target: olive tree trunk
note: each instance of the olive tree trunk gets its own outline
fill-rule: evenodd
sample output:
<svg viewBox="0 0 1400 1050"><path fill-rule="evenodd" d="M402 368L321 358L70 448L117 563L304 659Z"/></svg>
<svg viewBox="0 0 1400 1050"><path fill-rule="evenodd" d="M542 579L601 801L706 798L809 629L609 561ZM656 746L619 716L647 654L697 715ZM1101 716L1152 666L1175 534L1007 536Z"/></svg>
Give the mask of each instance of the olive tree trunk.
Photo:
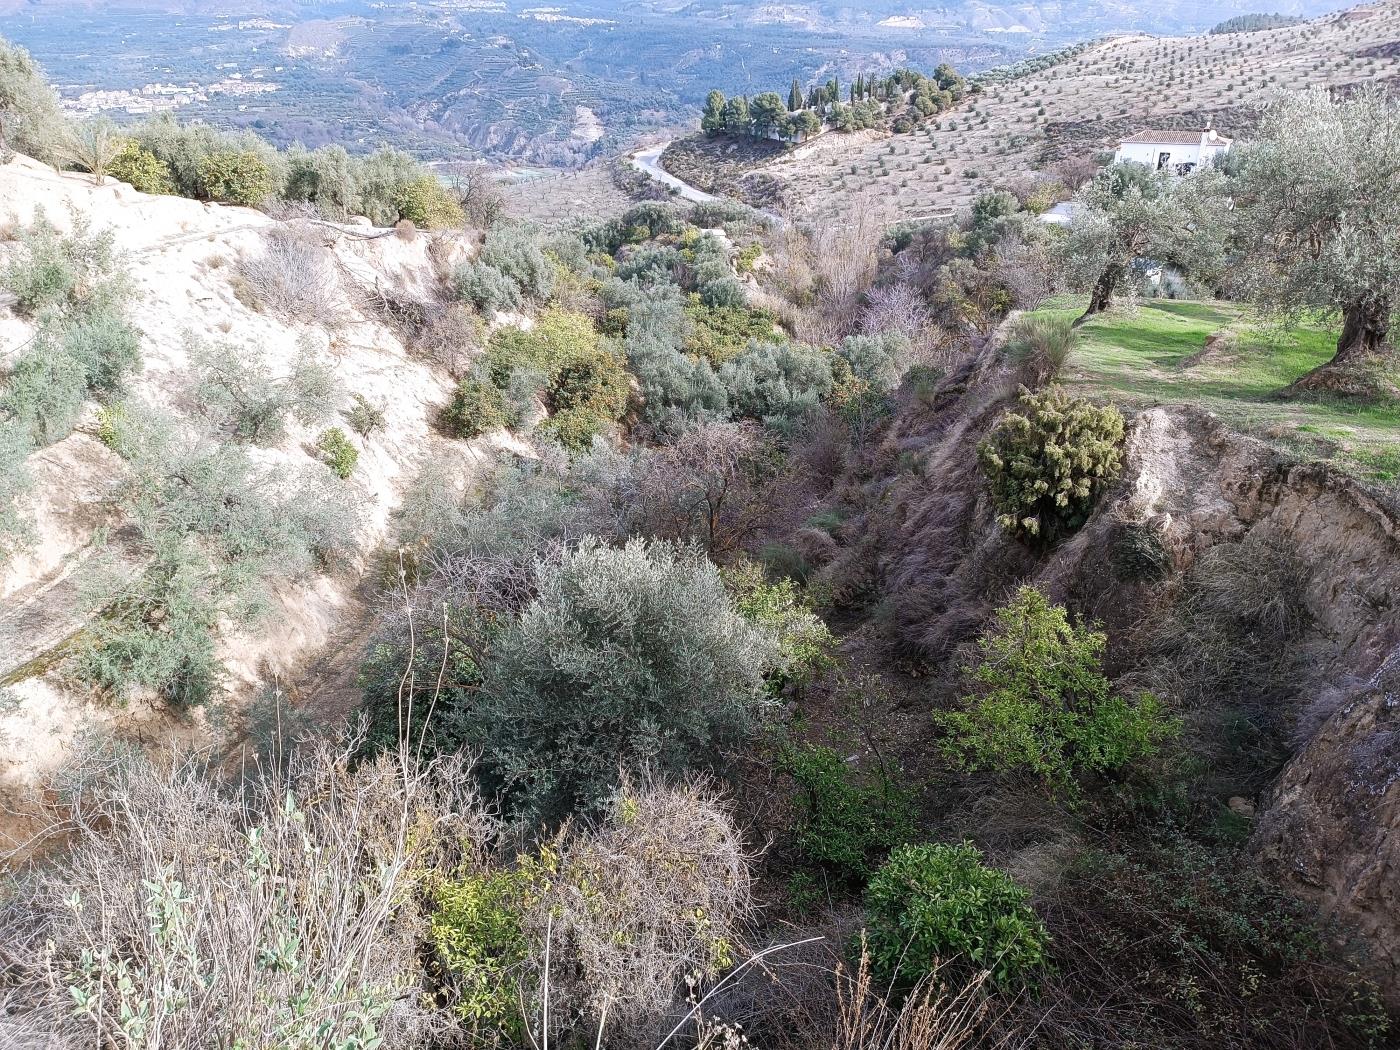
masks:
<svg viewBox="0 0 1400 1050"><path fill-rule="evenodd" d="M1387 295L1358 298L1347 305L1343 313L1343 326L1337 345L1337 351L1330 365L1347 365L1362 359L1374 356L1382 352L1391 326L1391 301Z"/></svg>
<svg viewBox="0 0 1400 1050"><path fill-rule="evenodd" d="M1126 271L1126 267L1121 262L1113 262L1108 265L1096 281L1092 290L1090 302L1085 312L1073 322L1075 328L1080 326L1091 317L1113 306L1113 297Z"/></svg>

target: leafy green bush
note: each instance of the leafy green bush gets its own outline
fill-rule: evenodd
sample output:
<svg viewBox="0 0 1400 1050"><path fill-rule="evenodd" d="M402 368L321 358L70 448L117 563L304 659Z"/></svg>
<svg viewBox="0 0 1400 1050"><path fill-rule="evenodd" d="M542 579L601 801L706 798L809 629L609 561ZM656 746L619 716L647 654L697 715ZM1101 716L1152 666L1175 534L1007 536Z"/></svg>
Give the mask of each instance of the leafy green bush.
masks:
<svg viewBox="0 0 1400 1050"><path fill-rule="evenodd" d="M459 382L452 399L438 414L438 425L451 436L468 439L506 427L508 422L504 399L500 390L489 382L469 377Z"/></svg>
<svg viewBox="0 0 1400 1050"><path fill-rule="evenodd" d="M1020 399L1022 412L1004 412L977 451L1002 526L1018 537L1046 544L1083 526L1098 499L1120 472L1125 420L1114 405L1099 407L1082 398L1072 397L1059 387L1055 385L1038 394L1022 388Z"/></svg>
<svg viewBox="0 0 1400 1050"><path fill-rule="evenodd" d="M460 227L465 221L465 214L459 204L436 177L430 174L422 174L410 178L398 187L394 201L400 220L407 220L424 229L432 229Z"/></svg>
<svg viewBox="0 0 1400 1050"><path fill-rule="evenodd" d="M754 731L768 706L763 678L779 661L775 639L748 623L734 608L717 570L698 550L634 541L621 548L607 548L589 539L554 563L540 566L537 596L489 649L479 699L443 713L443 722L483 749L482 766L489 783L519 811L552 819L599 805L616 785L619 770L677 772L711 761L722 747Z"/></svg>
<svg viewBox="0 0 1400 1050"><path fill-rule="evenodd" d="M57 310L66 314L76 310L121 306L130 295L130 286L116 251L112 232L108 230L93 232L84 220L76 220L71 234L64 234L39 212L33 223L20 232L18 251L0 272L0 285L15 296L19 310L32 317L48 310Z"/></svg>
<svg viewBox="0 0 1400 1050"><path fill-rule="evenodd" d="M1001 771L1024 770L1041 779L1049 790L1076 797L1085 777L1120 773L1135 763L1157 754L1163 744L1179 734L1180 727L1150 692L1131 701L1115 694L1101 667L1107 636L1070 621L1065 611L1033 587L1022 587L1008 604L997 612L995 624L978 642L979 661L966 677L971 693L962 700L962 710L940 713L935 719L946 734L942 747L947 755L965 768Z"/></svg>
<svg viewBox="0 0 1400 1050"><path fill-rule="evenodd" d="M914 833L914 805L911 793L882 770L863 777L829 747L808 745L787 747L778 756L777 769L793 778L798 787L798 821L794 833L794 845L805 863L828 870L838 878L855 884L865 881L893 847L909 842Z"/></svg>
<svg viewBox="0 0 1400 1050"><path fill-rule="evenodd" d="M712 365L718 367L742 352L752 340L774 339L776 319L769 311L742 307L711 307L697 300L686 304L685 313L692 325L683 347L686 352L706 358Z"/></svg>
<svg viewBox="0 0 1400 1050"><path fill-rule="evenodd" d="M267 162L260 152L252 150L212 153L201 160L198 167L199 179L205 196L212 201L252 207L265 202L280 189Z"/></svg>
<svg viewBox="0 0 1400 1050"><path fill-rule="evenodd" d="M501 328L492 334L481 366L497 386L504 388L512 371L527 370L542 373L551 384L565 365L593 357L599 351L599 339L590 319L585 315L559 310L549 310L542 315L531 329Z"/></svg>
<svg viewBox="0 0 1400 1050"><path fill-rule="evenodd" d="M802 597L792 579L781 579L771 584L765 579L762 567L753 562L744 560L724 571L724 579L734 596L736 610L753 624L771 633L777 640L782 663L772 678L774 685L804 684L834 662L835 641L827 626Z"/></svg>
<svg viewBox="0 0 1400 1050"><path fill-rule="evenodd" d="M982 865L982 853L970 844L954 845L936 844L899 846L871 880L866 893L869 950L874 974L883 981L906 986L933 972L943 963L989 971L995 983L1011 986L1032 983L1048 962L1048 933L1027 902L1028 894L1005 872Z"/></svg>
<svg viewBox="0 0 1400 1050"><path fill-rule="evenodd" d="M139 191L152 194L168 194L174 191L168 167L154 154L133 140L126 140L107 167L107 174L116 179L129 184Z"/></svg>
<svg viewBox="0 0 1400 1050"><path fill-rule="evenodd" d="M896 388L903 373L903 364L909 350L908 339L896 331L877 336L857 335L847 337L837 349L837 353L846 363L855 377L868 385L870 389L879 394L888 394Z"/></svg>
<svg viewBox="0 0 1400 1050"><path fill-rule="evenodd" d="M523 927L528 899L533 893L530 868L466 875L445 881L434 890L435 907L430 920L430 940L454 981L453 1011L479 1029L520 1035L522 1013L516 982L533 948Z"/></svg>
<svg viewBox="0 0 1400 1050"><path fill-rule="evenodd" d="M358 461L359 451L340 427L331 427L322 432L317 442L316 449L337 477L344 480L351 476Z"/></svg>

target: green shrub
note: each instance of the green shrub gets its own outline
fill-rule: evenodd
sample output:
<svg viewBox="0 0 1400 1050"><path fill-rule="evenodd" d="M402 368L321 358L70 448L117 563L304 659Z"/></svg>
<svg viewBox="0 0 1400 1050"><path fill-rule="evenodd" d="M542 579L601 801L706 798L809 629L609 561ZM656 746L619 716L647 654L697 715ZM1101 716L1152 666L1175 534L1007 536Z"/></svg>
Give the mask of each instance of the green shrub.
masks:
<svg viewBox="0 0 1400 1050"><path fill-rule="evenodd" d="M242 206L255 206L264 202L274 195L279 188L265 158L256 150L240 150L213 153L203 158L198 164L198 175L204 196L213 201Z"/></svg>
<svg viewBox="0 0 1400 1050"><path fill-rule="evenodd" d="M725 571L724 578L734 597L736 609L750 622L770 633L777 639L782 666L774 672L773 683L779 687L789 684L803 684L834 663L835 641L824 621L814 613L791 579L783 578L774 583L767 582L761 565L745 560Z"/></svg>
<svg viewBox="0 0 1400 1050"><path fill-rule="evenodd" d="M555 439L564 449L575 453L585 451L591 447L595 437L603 433L608 421L591 410L574 408L556 412L540 424L540 432Z"/></svg>
<svg viewBox="0 0 1400 1050"><path fill-rule="evenodd" d="M809 416L833 388L832 355L827 351L792 343L754 342L742 353L724 365L720 372L720 379L728 389L735 414L740 417L758 420L781 432L789 432Z"/></svg>
<svg viewBox="0 0 1400 1050"><path fill-rule="evenodd" d="M465 215L460 205L437 178L429 174L422 174L410 178L398 187L394 201L400 220L407 220L424 229L454 228L462 226L465 221Z"/></svg>
<svg viewBox="0 0 1400 1050"><path fill-rule="evenodd" d="M518 286L508 277L496 268L478 260L460 266L453 274L453 287L457 297L489 317L495 313L517 310L522 304L522 298Z"/></svg>
<svg viewBox="0 0 1400 1050"><path fill-rule="evenodd" d="M912 795L882 770L863 777L829 747L808 745L787 747L778 755L777 768L794 779L798 788L798 820L794 833L794 844L804 863L825 869L838 878L851 883L864 882L893 847L904 844L913 836L915 811Z"/></svg>
<svg viewBox="0 0 1400 1050"><path fill-rule="evenodd" d="M83 219L76 220L71 234L63 234L39 212L33 224L21 231L18 250L0 273L0 285L15 296L19 311L32 317L51 309L67 314L77 310L119 308L129 298L130 286L116 252L112 231L104 230L94 233Z"/></svg>
<svg viewBox="0 0 1400 1050"><path fill-rule="evenodd" d="M521 924L533 886L529 868L483 874L468 874L438 886L434 892L435 906L430 921L430 940L454 982L453 1012L479 1029L519 1036L523 1018L516 984L533 948Z"/></svg>
<svg viewBox="0 0 1400 1050"><path fill-rule="evenodd" d="M979 447L979 459L989 484L999 523L1014 536L1046 544L1078 529L1087 520L1097 500L1119 473L1125 420L1114 405L1099 407L1082 398L1072 397L1058 386L1053 386L1038 394L1022 388L1020 399L1022 412L1005 412Z"/></svg>
<svg viewBox="0 0 1400 1050"><path fill-rule="evenodd" d="M467 377L459 383L450 402L438 414L438 424L445 432L454 437L469 439L506 427L508 422L505 400L500 390L489 382Z"/></svg>
<svg viewBox="0 0 1400 1050"><path fill-rule="evenodd" d="M775 339L776 317L766 310L737 307L710 307L697 300L686 304L685 313L692 325L683 347L686 352L706 358L713 365L718 367L742 352L752 340Z"/></svg>
<svg viewBox="0 0 1400 1050"><path fill-rule="evenodd" d="M316 449L335 475L342 480L349 479L358 461L359 451L340 427L332 427L322 432L317 442Z"/></svg>
<svg viewBox="0 0 1400 1050"><path fill-rule="evenodd" d="M880 336L860 335L848 336L837 349L837 354L849 367L854 377L867 384L871 390L879 394L888 394L897 386L903 373L903 365L909 351L909 339L897 332L890 332Z"/></svg>
<svg viewBox="0 0 1400 1050"><path fill-rule="evenodd" d="M677 773L713 760L721 749L755 731L769 706L763 679L779 660L774 638L752 626L735 610L716 568L696 549L634 541L619 549L588 541L538 571L537 595L489 649L480 697L441 714L446 726L482 749L482 769L488 783L519 812L552 819L601 804L617 784L619 771Z"/></svg>
<svg viewBox="0 0 1400 1050"><path fill-rule="evenodd" d="M283 438L289 417L306 426L314 426L330 418L341 395L340 386L331 367L323 362L309 343L301 346L287 375L277 375L265 350L251 344L239 345L224 343L209 345L195 343L188 348L200 407L215 424L250 442L271 444Z"/></svg>
<svg viewBox="0 0 1400 1050"><path fill-rule="evenodd" d="M126 140L105 170L113 178L129 184L139 191L152 194L171 194L174 188L169 169L161 159L134 140Z"/></svg>
<svg viewBox="0 0 1400 1050"><path fill-rule="evenodd" d="M1089 777L1118 774L1135 763L1157 754L1162 744L1179 735L1180 727L1150 692L1131 701L1115 694L1101 667L1107 636L1071 622L1063 608L1052 604L1036 588L1024 587L996 615L995 625L978 641L978 662L965 677L971 691L962 701L960 710L939 714L936 720L946 734L941 747L948 756L964 768L1028 772L1041 779L1050 791L1077 797L1083 780Z"/></svg>
<svg viewBox="0 0 1400 1050"><path fill-rule="evenodd" d="M385 426L386 418L382 406L371 401L358 393L351 393L352 407L342 413L351 429L362 437L367 439Z"/></svg>
<svg viewBox="0 0 1400 1050"><path fill-rule="evenodd" d="M502 328L492 333L482 365L494 384L503 389L513 371L528 370L542 373L551 383L566 364L594 356L598 351L599 339L590 319L584 315L560 310L549 310L542 315L531 329Z"/></svg>
<svg viewBox="0 0 1400 1050"><path fill-rule="evenodd" d="M970 844L954 845L907 845L896 849L882 868L872 877L865 895L869 946L873 971L880 981L907 986L932 973L943 963L990 972L995 983L1011 986L1032 983L1048 962L1048 933L1027 902L1028 894L1005 872L982 865L982 853Z"/></svg>

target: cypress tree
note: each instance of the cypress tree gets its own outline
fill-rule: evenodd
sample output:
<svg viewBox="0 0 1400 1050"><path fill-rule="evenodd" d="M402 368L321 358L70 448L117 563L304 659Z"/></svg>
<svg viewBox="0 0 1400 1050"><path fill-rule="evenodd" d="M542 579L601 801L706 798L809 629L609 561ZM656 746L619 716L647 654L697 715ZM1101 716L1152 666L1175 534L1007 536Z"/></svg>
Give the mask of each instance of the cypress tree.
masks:
<svg viewBox="0 0 1400 1050"><path fill-rule="evenodd" d="M788 111L795 112L802 108L802 94L799 82L795 77L792 82L788 102Z"/></svg>

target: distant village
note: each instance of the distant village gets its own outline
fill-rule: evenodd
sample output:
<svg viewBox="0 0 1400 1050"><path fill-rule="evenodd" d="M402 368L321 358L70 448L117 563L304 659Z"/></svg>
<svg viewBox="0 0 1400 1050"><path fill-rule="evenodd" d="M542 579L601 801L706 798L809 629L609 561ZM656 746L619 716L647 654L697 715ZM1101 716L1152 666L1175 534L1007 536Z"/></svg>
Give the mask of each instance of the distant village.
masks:
<svg viewBox="0 0 1400 1050"><path fill-rule="evenodd" d="M190 104L209 101L213 95L244 96L265 94L277 91L280 85L260 79L244 79L242 74L235 74L205 86L192 81L185 84L150 83L135 89L88 90L63 102L63 108L73 115L88 116L103 112L121 111L133 115L153 114L164 111L171 111Z"/></svg>

